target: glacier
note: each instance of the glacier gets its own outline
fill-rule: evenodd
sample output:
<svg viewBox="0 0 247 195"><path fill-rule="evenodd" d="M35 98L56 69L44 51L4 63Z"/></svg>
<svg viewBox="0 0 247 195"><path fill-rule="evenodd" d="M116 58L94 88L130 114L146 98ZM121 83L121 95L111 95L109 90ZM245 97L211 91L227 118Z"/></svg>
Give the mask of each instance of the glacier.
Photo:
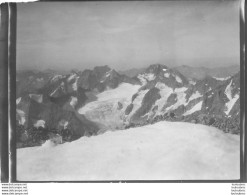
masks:
<svg viewBox="0 0 247 195"><path fill-rule="evenodd" d="M134 94L138 92L140 85L134 85L126 83L121 83L117 88L113 89L109 89L103 92L96 95L97 99L97 100L88 103L82 107L78 110L78 113L81 114L85 115L86 118L94 122L96 122L100 125L102 129L109 128L122 128L124 124L123 117L124 119L124 111L129 104L131 103L131 99ZM119 109L119 104L120 104L124 107L121 109ZM139 100L140 105L138 106L141 106L141 101L143 97Z"/></svg>

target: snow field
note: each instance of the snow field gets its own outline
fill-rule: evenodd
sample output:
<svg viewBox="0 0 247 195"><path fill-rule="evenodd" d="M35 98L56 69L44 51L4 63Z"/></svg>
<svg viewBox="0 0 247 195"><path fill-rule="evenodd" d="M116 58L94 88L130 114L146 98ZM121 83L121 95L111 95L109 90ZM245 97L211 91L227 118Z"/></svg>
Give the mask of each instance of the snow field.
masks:
<svg viewBox="0 0 247 195"><path fill-rule="evenodd" d="M201 100L200 102L193 106L190 110L186 111L183 115L186 116L191 114L197 111L200 111L202 106L202 102L203 103Z"/></svg>
<svg viewBox="0 0 247 195"><path fill-rule="evenodd" d="M58 181L88 180L187 180L204 179L208 180L229 179L239 179L239 175L240 169L239 136L229 134L225 134L215 128L202 125L179 122L160 122L155 124L126 130L111 132L107 132L101 135L92 137L85 137L73 142L55 146L46 142L45 147L37 147L17 149L17 179L21 181L24 180L43 181L54 180Z"/></svg>

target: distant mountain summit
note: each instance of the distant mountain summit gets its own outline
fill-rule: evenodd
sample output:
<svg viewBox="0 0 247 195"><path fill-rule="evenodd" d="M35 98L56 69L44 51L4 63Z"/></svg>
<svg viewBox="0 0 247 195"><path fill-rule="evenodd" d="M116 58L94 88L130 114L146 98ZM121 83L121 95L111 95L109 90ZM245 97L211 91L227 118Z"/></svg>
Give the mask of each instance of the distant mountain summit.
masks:
<svg viewBox="0 0 247 195"><path fill-rule="evenodd" d="M174 69L178 71L188 78L203 79L208 76L221 78L225 78L231 76L235 74L239 71L240 67L239 66L235 66L221 67L212 68L198 67L193 67L185 65L181 65L183 66L179 66L172 69Z"/></svg>
<svg viewBox="0 0 247 195"><path fill-rule="evenodd" d="M125 75L122 75L118 73L118 72L106 65L105 66L97 67L96 67L92 70L84 70L79 76L78 85L83 88L91 90L96 89L101 92L102 91L104 91L107 87L114 88L118 86L121 82L126 82L135 83L136 81Z"/></svg>
<svg viewBox="0 0 247 195"><path fill-rule="evenodd" d="M166 83L166 85L170 85L169 86L174 88L175 87L182 86L188 84L188 81L182 74L175 70L170 69L165 65L157 64L153 64L155 65L151 65L145 70L141 73L136 76L136 77L142 84L143 85L149 85L151 82L153 85L156 84L158 82Z"/></svg>

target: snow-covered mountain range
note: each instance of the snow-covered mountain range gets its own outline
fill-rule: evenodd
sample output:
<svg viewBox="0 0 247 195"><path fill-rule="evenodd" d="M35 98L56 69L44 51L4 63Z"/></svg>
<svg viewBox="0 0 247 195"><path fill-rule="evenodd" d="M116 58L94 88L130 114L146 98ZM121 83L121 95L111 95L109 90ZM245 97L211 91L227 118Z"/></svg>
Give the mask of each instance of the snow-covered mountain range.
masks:
<svg viewBox="0 0 247 195"><path fill-rule="evenodd" d="M167 66L159 64L150 65L150 66L133 77L126 76L107 66L96 67L92 70L74 71L68 74L61 75L54 72L39 72L25 71L17 73L16 110L17 125L21 125L26 129L34 127L39 128L39 127L51 129L69 129L73 134L74 139L84 136L96 135L108 130L125 129L130 127L144 125L154 123L161 120L178 121L183 121L195 123L200 123L214 126L227 132L238 134L240 129L239 126L240 104L240 73L235 74L224 78L213 77L207 76L200 80L183 75L179 70L171 69Z"/></svg>

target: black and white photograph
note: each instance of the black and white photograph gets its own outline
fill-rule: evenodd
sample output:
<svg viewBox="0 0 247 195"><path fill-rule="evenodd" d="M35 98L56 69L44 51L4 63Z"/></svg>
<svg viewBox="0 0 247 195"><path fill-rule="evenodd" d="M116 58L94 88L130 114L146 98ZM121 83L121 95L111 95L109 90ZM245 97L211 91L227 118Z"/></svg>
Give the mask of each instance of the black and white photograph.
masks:
<svg viewBox="0 0 247 195"><path fill-rule="evenodd" d="M236 180L240 179L241 128L240 95L240 32L239 11L240 1L235 0L220 1L101 1L17 3L16 49L16 118L15 122L16 144L16 181L39 181L147 181Z"/></svg>

